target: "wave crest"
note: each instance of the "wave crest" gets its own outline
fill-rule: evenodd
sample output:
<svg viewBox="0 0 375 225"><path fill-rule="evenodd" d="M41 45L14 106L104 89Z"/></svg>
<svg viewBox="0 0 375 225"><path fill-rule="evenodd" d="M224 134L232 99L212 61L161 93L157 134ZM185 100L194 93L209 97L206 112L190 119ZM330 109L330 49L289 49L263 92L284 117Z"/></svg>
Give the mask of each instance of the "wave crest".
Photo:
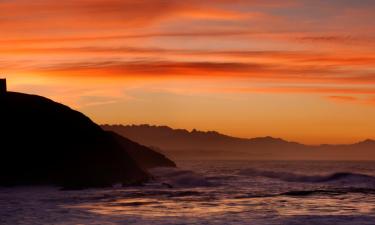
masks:
<svg viewBox="0 0 375 225"><path fill-rule="evenodd" d="M192 171L188 170L182 170L177 168L161 167L150 170L150 173L154 176L156 180L169 187L193 187L206 186L210 186L211 184L205 177Z"/></svg>
<svg viewBox="0 0 375 225"><path fill-rule="evenodd" d="M294 173L287 172L283 172L267 171L252 169L246 169L239 172L238 175L249 176L256 176L265 177L273 179L277 179L288 182L296 182L317 183L322 182L343 181L341 180L352 181L370 182L375 184L375 177L369 175L357 173L343 172L339 172L326 175L306 175Z"/></svg>

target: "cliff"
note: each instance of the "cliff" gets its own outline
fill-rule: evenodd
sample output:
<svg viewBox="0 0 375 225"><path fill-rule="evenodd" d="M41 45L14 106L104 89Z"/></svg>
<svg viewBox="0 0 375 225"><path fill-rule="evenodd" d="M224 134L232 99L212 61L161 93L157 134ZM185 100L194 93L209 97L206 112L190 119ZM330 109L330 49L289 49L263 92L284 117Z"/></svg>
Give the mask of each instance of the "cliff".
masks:
<svg viewBox="0 0 375 225"><path fill-rule="evenodd" d="M71 188L94 187L110 186L115 183L130 184L137 184L147 180L149 176L140 158L133 153L139 151L144 152L146 148L150 154L152 150L124 138L119 143L117 135L104 131L87 117L81 113L46 98L38 96L11 92L7 92L4 96L0 96L0 116L1 120L0 133L0 185L32 185L53 184ZM171 162L165 163L159 160L154 166L170 166Z"/></svg>

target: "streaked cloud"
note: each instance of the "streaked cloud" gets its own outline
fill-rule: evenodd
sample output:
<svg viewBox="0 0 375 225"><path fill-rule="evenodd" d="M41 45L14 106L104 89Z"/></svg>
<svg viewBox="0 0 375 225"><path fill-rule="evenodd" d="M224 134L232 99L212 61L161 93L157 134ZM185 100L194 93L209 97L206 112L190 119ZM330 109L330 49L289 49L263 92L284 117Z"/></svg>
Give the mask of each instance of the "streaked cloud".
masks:
<svg viewBox="0 0 375 225"><path fill-rule="evenodd" d="M343 120L352 121L351 126L364 123L361 119L374 113L375 83L375 34L374 1L368 0L285 0L210 0L206 1L190 0L67 0L63 1L41 0L0 0L0 72L10 79L10 87L18 91L25 91L48 96L73 106L86 108L89 114L97 118L104 118L89 110L119 103L136 105L141 103L126 94L133 88L146 93L155 90L174 96L172 105L180 106L178 100L184 94L195 95L194 100L213 95L222 100L230 95L231 101L222 101L232 106L218 106L223 111L236 108L240 113L239 119L246 121L253 115L251 110L242 113L241 108L246 103L242 96L256 96L250 101L262 110L261 115L283 99L277 110L287 115L292 109L302 115L306 114L306 118L296 118L295 124L304 124L306 119L315 118L316 123L322 120L317 115L341 114L343 107L347 113ZM190 108L197 107L202 116L199 121L203 122L216 112L205 104L211 100L206 99L206 103L198 106L194 101L187 101ZM375 132L375 121L366 121L369 125L357 125L357 129L367 128L363 133ZM270 120L277 120L276 116L269 114ZM341 131L337 128L335 141ZM151 100L154 94L145 95ZM299 106L300 101L309 106ZM309 131L300 127L307 135ZM272 96L265 100L262 96ZM227 111L225 119L231 114ZM207 128L215 129L212 124ZM278 126L284 126L280 120ZM331 120L338 122L338 117Z"/></svg>

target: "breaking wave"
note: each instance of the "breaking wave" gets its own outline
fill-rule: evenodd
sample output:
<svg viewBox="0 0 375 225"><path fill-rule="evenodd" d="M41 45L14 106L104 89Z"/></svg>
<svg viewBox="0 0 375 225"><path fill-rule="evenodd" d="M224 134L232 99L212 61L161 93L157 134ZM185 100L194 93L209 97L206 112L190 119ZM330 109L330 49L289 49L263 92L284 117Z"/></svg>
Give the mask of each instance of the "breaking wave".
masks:
<svg viewBox="0 0 375 225"><path fill-rule="evenodd" d="M176 168L169 168L159 167L161 168L156 168L149 171L155 178L155 180L159 182L168 187L195 187L208 186L212 185L204 176L189 170L183 170Z"/></svg>
<svg viewBox="0 0 375 225"><path fill-rule="evenodd" d="M375 185L375 177L369 175L357 173L343 172L339 172L326 175L306 175L287 172L264 171L260 170L252 169L246 169L239 172L238 175L247 176L252 176L265 177L275 179L277 179L288 182L299 182L314 183L325 182L344 181L351 182L370 183Z"/></svg>

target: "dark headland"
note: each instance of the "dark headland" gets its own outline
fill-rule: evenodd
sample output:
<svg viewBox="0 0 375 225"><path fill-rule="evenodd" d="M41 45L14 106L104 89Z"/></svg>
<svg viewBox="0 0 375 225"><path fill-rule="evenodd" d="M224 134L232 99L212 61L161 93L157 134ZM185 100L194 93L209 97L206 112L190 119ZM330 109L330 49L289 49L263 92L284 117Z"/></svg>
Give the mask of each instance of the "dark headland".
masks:
<svg viewBox="0 0 375 225"><path fill-rule="evenodd" d="M174 167L176 164L163 155L114 133L105 131L83 114L66 106L40 96L11 92L6 92L6 85L0 92L0 117L1 121L0 132L0 186L27 185L40 185L51 184L69 188L101 187L110 186L116 183L127 185L138 184L147 180L151 177L147 172L148 167L169 166Z"/></svg>

